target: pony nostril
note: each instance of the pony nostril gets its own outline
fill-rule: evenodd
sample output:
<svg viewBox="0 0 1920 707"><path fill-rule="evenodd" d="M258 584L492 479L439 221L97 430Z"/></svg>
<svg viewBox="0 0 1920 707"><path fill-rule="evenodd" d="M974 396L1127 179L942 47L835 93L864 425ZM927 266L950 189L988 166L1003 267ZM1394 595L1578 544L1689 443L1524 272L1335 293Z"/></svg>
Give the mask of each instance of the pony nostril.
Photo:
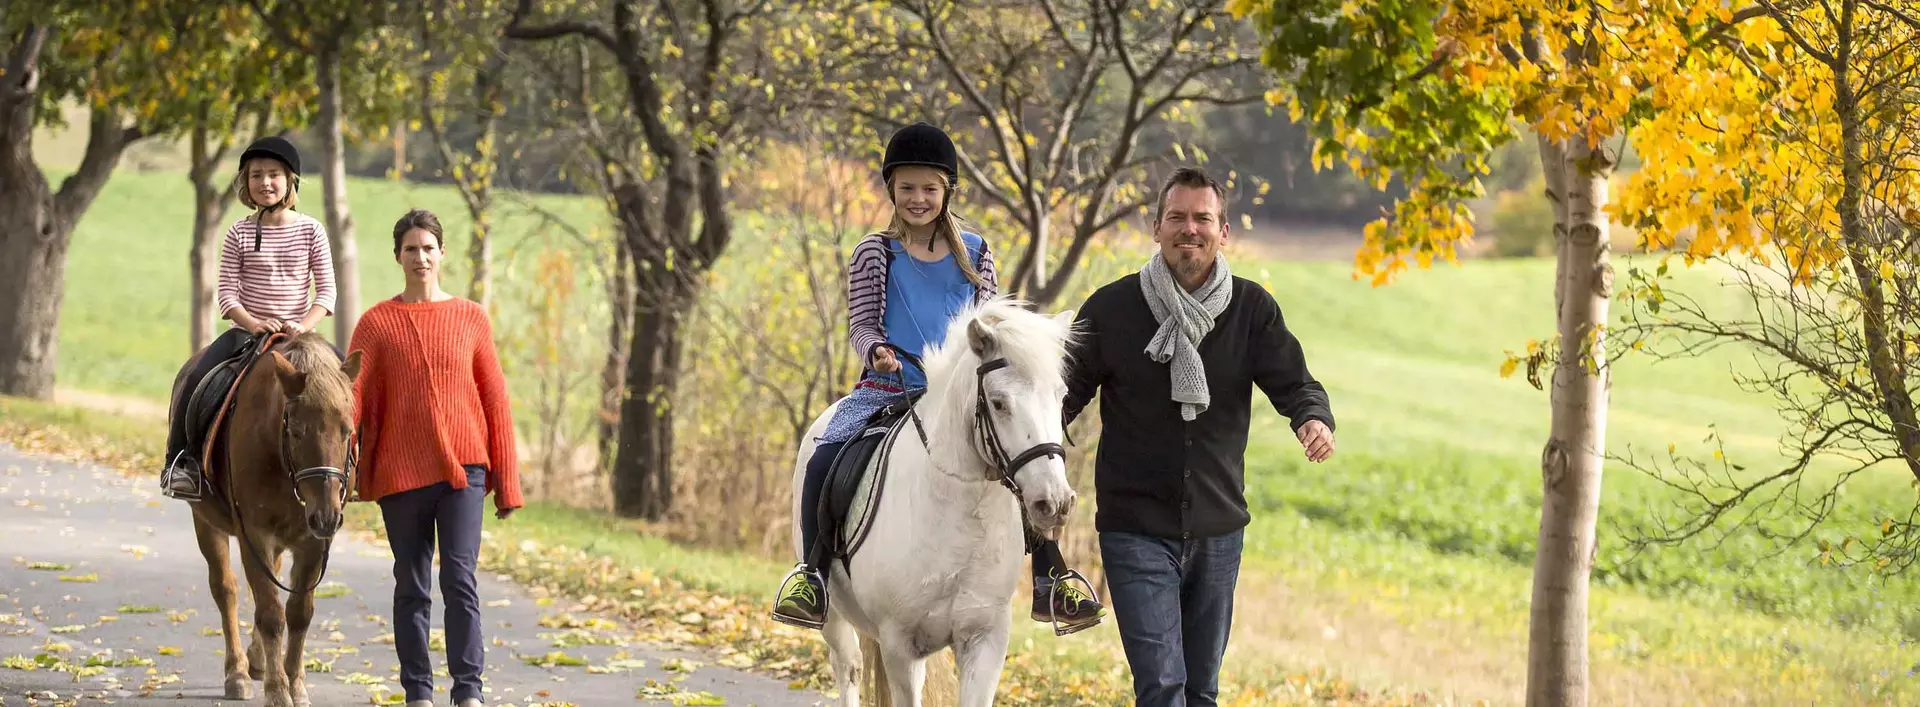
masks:
<svg viewBox="0 0 1920 707"><path fill-rule="evenodd" d="M1044 518L1051 518L1053 515L1053 505L1050 501L1042 499L1036 503L1036 511L1038 515Z"/></svg>

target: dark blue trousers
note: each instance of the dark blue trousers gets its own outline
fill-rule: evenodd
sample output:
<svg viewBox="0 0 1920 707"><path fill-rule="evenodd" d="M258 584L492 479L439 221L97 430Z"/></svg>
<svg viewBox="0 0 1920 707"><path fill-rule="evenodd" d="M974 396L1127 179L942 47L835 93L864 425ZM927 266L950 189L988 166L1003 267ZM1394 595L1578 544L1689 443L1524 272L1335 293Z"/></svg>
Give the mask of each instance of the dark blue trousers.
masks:
<svg viewBox="0 0 1920 707"><path fill-rule="evenodd" d="M466 466L468 488L457 490L445 482L384 497L379 500L394 560L394 590L393 623L402 684L408 701L433 699L433 671L429 646L431 571L437 539L440 556L440 587L444 602L445 642L453 703L469 698L481 698L481 679L485 661L482 628L476 584L476 565L482 530L486 477L485 466Z"/></svg>
<svg viewBox="0 0 1920 707"><path fill-rule="evenodd" d="M1098 534L1118 629L1132 674L1136 707L1196 707L1216 705L1218 678L1230 632L1244 530L1216 537L1179 540L1113 531Z"/></svg>

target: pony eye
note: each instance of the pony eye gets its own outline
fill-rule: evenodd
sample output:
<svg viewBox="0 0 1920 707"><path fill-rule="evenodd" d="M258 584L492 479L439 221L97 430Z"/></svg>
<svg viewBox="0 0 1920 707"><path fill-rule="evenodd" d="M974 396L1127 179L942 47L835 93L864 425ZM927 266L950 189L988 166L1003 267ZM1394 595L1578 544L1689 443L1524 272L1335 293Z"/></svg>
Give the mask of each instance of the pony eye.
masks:
<svg viewBox="0 0 1920 707"><path fill-rule="evenodd" d="M1003 413L1006 412L1008 407L1006 401L1002 398L995 397L990 400L991 405L995 411Z"/></svg>

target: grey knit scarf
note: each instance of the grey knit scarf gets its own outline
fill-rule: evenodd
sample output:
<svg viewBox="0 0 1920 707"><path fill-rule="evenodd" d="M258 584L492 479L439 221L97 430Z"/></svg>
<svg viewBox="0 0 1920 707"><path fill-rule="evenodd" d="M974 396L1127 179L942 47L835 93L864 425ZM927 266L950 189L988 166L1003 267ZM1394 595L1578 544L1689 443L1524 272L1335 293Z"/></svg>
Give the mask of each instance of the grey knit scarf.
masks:
<svg viewBox="0 0 1920 707"><path fill-rule="evenodd" d="M1217 254L1210 279L1191 294L1181 286L1159 252L1155 252L1141 272L1141 282L1146 301L1159 326L1144 352L1156 362L1170 363L1172 400L1180 403L1183 420L1192 421L1210 405L1210 394L1197 345L1211 330L1217 317L1228 307L1232 294L1231 274L1224 254Z"/></svg>

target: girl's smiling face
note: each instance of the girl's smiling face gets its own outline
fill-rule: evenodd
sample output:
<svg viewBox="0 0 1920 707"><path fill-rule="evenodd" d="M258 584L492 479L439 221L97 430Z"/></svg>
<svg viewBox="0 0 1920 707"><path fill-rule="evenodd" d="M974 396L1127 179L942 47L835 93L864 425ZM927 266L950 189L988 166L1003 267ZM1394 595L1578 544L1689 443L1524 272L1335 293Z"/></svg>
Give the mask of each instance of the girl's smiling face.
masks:
<svg viewBox="0 0 1920 707"><path fill-rule="evenodd" d="M262 206L278 205L288 194L288 173L284 164L275 159L258 157L251 160L247 168L246 182L250 197L255 204Z"/></svg>
<svg viewBox="0 0 1920 707"><path fill-rule="evenodd" d="M948 194L948 183L944 172L935 168L916 165L900 167L893 172L891 190L891 195L898 217L910 226L918 228L930 225L941 213Z"/></svg>

